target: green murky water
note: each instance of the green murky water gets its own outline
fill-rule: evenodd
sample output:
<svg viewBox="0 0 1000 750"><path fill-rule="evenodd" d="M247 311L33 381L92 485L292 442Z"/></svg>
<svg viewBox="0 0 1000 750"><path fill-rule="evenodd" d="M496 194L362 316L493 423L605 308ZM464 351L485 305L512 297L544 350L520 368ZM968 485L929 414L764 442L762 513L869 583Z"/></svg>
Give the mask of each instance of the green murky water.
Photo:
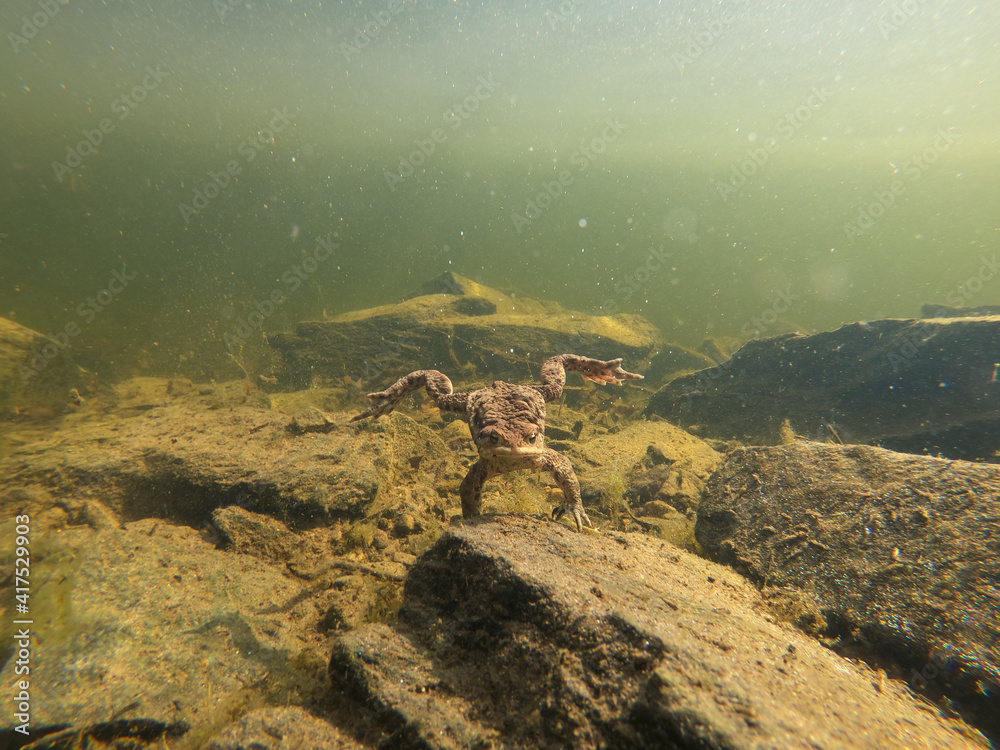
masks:
<svg viewBox="0 0 1000 750"><path fill-rule="evenodd" d="M495 287L589 312L625 311L645 314L671 338L696 346L703 338L835 327L844 321L917 314L921 303L955 298L972 305L998 302L1000 282L990 270L998 239L1000 10L989 3L955 0L772 2L408 2L229 1L160 3L8 0L0 18L0 314L53 336L75 322L71 345L76 361L108 378L136 374L238 377L224 337L278 289L281 301L262 324L265 331L287 329L301 319L394 301L431 276L450 269Z"/></svg>

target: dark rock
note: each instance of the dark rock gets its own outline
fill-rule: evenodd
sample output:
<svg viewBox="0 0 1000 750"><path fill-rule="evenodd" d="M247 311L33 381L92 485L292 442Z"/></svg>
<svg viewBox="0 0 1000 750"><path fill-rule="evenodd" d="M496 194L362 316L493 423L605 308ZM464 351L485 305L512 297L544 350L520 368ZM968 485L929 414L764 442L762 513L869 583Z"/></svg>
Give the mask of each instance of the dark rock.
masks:
<svg viewBox="0 0 1000 750"><path fill-rule="evenodd" d="M478 707L464 698L447 679L443 679L432 658L388 626L377 624L357 629L339 637L335 643L329 666L329 675L333 687L374 712L388 737L383 745L391 747L467 748L495 746L501 734L472 718Z"/></svg>
<svg viewBox="0 0 1000 750"><path fill-rule="evenodd" d="M314 717L299 707L263 708L250 712L215 736L205 746L205 750L309 750L321 748L334 750L359 748L359 742L344 734L326 722Z"/></svg>
<svg viewBox="0 0 1000 750"><path fill-rule="evenodd" d="M452 272L445 272L425 282L413 293L407 296L406 299L430 295L446 295L472 297L483 297L480 291L483 287L472 280Z"/></svg>
<svg viewBox="0 0 1000 750"><path fill-rule="evenodd" d="M698 513L696 537L709 553L772 591L796 591L806 618L820 618L813 626L857 647L911 685L935 697L943 692L966 718L996 739L1000 738L1000 584L997 574L1000 467L906 455L864 446L833 446L802 442L782 447L742 449L732 452L708 482Z"/></svg>
<svg viewBox="0 0 1000 750"><path fill-rule="evenodd" d="M180 744L191 728L182 722L170 724L148 719L114 719L80 727L65 726L29 726L27 738L17 729L0 729L0 748L25 748L29 750L57 750L83 748L123 748L134 749L161 746L167 746L167 741L171 740Z"/></svg>
<svg viewBox="0 0 1000 750"><path fill-rule="evenodd" d="M497 306L494 302L482 298L470 297L457 300L453 307L454 311L462 315L466 315L472 317L483 315L492 315L497 313Z"/></svg>
<svg viewBox="0 0 1000 750"><path fill-rule="evenodd" d="M653 500L645 503L642 507L640 515L655 518L665 518L673 516L679 512L672 506L662 501Z"/></svg>
<svg viewBox="0 0 1000 750"><path fill-rule="evenodd" d="M250 512L237 506L215 509L212 515L212 522L226 548L236 552L253 555L269 561L285 561L293 558L297 550L302 544L302 540L282 523L265 515Z"/></svg>
<svg viewBox="0 0 1000 750"><path fill-rule="evenodd" d="M402 537L408 536L421 530L419 523L413 514L404 512L400 512L395 517L393 531L397 536Z"/></svg>
<svg viewBox="0 0 1000 750"><path fill-rule="evenodd" d="M1000 389L996 364L1000 347L1000 316L962 319L884 320L849 325L833 331L808 336L793 334L749 342L724 364L674 380L654 395L645 413L659 415L708 437L734 438L754 443L783 443L792 430L807 437L873 444L909 452L925 452L957 458L991 460L1000 445Z"/></svg>
<svg viewBox="0 0 1000 750"><path fill-rule="evenodd" d="M636 504L648 504L652 502L660 502L665 504L665 501L658 500L658 496L664 485L668 483L668 479L672 473L669 465L655 465L651 467L635 469L628 475L628 485L635 497Z"/></svg>
<svg viewBox="0 0 1000 750"><path fill-rule="evenodd" d="M450 272L426 284L419 295L395 304L342 314L326 320L301 322L292 333L269 335L269 344L282 353L289 366L287 378L301 386L310 386L314 377L325 380L347 376L381 388L408 372L421 369L439 369L456 379L536 381L542 361L555 354L577 352L599 359L624 358L626 363L642 372L663 338L649 322L637 315L594 316L567 310L554 303L511 297Z"/></svg>
<svg viewBox="0 0 1000 750"><path fill-rule="evenodd" d="M500 517L468 523L445 534L410 572L398 626L367 626L339 638L328 668L333 686L373 711L387 734L386 746L444 748L501 745L519 747L696 747L700 748L859 747L983 748L987 745L958 721L946 721L913 700L907 690L829 652L812 639L761 616L761 596L729 570L639 535L588 536L543 519Z"/></svg>

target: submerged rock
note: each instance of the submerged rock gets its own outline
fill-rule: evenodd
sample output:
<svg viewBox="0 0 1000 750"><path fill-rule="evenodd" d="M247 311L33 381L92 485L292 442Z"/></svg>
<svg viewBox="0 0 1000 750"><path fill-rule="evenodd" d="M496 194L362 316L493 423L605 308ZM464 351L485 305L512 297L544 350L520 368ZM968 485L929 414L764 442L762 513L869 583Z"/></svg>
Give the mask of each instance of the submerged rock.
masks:
<svg viewBox="0 0 1000 750"><path fill-rule="evenodd" d="M696 525L696 538L713 557L732 566L780 599L802 626L834 636L934 698L944 693L965 717L995 739L1000 738L1000 585L997 575L1000 467L901 454L865 446L833 446L801 442L782 447L737 449L728 455L706 486Z"/></svg>
<svg viewBox="0 0 1000 750"><path fill-rule="evenodd" d="M282 354L289 366L285 377L301 386L346 377L381 387L408 372L421 369L440 369L458 383L458 378L520 382L536 381L542 360L557 353L576 352L598 359L624 358L626 364L644 371L662 343L661 335L653 325L638 315L593 316L564 309L555 303L508 296L455 274L447 273L425 284L414 297L398 303L339 315L327 320L300 322L293 333L269 335L269 343ZM704 357L672 345L670 361L675 369L704 366Z"/></svg>
<svg viewBox="0 0 1000 750"><path fill-rule="evenodd" d="M996 305L987 305L972 307L959 307L942 304L926 304L921 306L921 317L926 318L948 318L971 317L994 316L1000 315L1000 306Z"/></svg>
<svg viewBox="0 0 1000 750"><path fill-rule="evenodd" d="M115 404L85 409L53 431L11 450L0 462L0 469L11 483L38 484L69 494L84 486L127 520L155 516L182 521L198 527L210 521L215 509L235 506L304 528L339 518L359 518L403 502L418 487L422 497L437 499L441 479L456 472L452 456L435 432L400 414L365 427L347 427L348 415L333 414L330 429L305 429L308 418L268 408L267 397L257 391L245 395L242 384L196 386L186 381L145 378L121 384ZM421 456L417 471L410 458Z"/></svg>
<svg viewBox="0 0 1000 750"><path fill-rule="evenodd" d="M616 432L593 436L584 441L569 443L565 446L575 465L581 467L579 474L584 500L594 505L602 506L607 514L623 514L622 502L638 507L652 501L668 504L680 512L696 509L704 483L717 466L721 456L704 441L662 420L646 422L631 422Z"/></svg>
<svg viewBox="0 0 1000 750"><path fill-rule="evenodd" d="M53 417L69 411L85 398L79 392L84 389L85 375L65 349L70 345L70 334L59 332L60 340L56 341L13 321L0 317L0 419L8 419L23 415L34 417ZM81 330L78 325L71 323L66 327L72 332L74 324L77 335Z"/></svg>
<svg viewBox="0 0 1000 750"><path fill-rule="evenodd" d="M1000 316L872 321L812 335L791 334L748 343L722 365L676 379L656 393L645 410L696 430L699 435L768 444L786 441L782 426L808 437L880 445L891 449L969 459L994 460L1000 445L1000 382L997 363L1000 350Z"/></svg>
<svg viewBox="0 0 1000 750"><path fill-rule="evenodd" d="M237 506L215 509L212 515L212 530L217 531L225 548L237 552L256 556L264 560L276 562L291 560L302 543L300 537L290 531L283 523L265 515L250 512Z"/></svg>
<svg viewBox="0 0 1000 750"><path fill-rule="evenodd" d="M255 710L247 714L214 737L205 745L205 750L285 750L322 748L326 750L345 750L362 747L356 740L342 733L329 724L315 717L298 707L281 707Z"/></svg>
<svg viewBox="0 0 1000 750"><path fill-rule="evenodd" d="M309 702L319 686L305 666L315 645L308 631L294 624L310 615L312 602L303 601L301 584L252 557L222 552L192 529L149 519L97 532L86 526L70 526L58 534L34 532L31 607L33 617L30 665L31 723L33 737L67 725L77 735L91 734L95 725L117 720L120 728L106 727L107 732L125 732L130 727L171 735L200 736L254 701ZM0 692L0 731L9 731L16 712L11 689ZM8 661L0 674L5 685L16 684L15 661Z"/></svg>
<svg viewBox="0 0 1000 750"><path fill-rule="evenodd" d="M939 748L984 748L986 744L958 721L947 721L915 702L905 688L829 652L812 639L761 616L762 601L755 590L728 570L640 535L586 536L543 519L500 517L468 523L445 534L410 572L398 626L368 625L338 638L328 668L334 691L345 692L374 713L385 734L384 746L450 748L481 746L770 748L816 746Z"/></svg>

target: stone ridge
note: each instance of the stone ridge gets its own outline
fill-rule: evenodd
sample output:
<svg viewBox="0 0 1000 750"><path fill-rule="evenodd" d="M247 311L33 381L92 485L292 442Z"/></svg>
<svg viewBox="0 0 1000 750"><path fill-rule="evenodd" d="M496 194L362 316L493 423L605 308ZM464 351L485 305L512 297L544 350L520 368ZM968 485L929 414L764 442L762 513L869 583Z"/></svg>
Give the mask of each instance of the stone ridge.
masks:
<svg viewBox="0 0 1000 750"><path fill-rule="evenodd" d="M332 682L381 715L387 730L407 739L403 746L458 747L497 740L508 746L559 747L573 746L742 748L831 747L981 748L987 746L959 722L946 721L917 703L903 686L838 657L807 636L761 615L762 602L757 591L730 570L637 534L581 535L561 525L531 517L497 517L464 524L447 532L410 572L398 626L372 626L343 635L329 665Z"/></svg>

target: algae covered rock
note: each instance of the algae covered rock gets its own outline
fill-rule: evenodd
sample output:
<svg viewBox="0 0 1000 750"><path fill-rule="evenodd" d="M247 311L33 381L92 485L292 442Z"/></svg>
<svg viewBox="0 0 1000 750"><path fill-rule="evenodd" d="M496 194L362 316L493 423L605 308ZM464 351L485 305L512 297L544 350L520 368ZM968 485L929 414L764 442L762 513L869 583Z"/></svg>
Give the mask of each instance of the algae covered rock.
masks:
<svg viewBox="0 0 1000 750"><path fill-rule="evenodd" d="M195 530L151 519L100 532L79 525L49 536L46 555L61 558L48 578L40 577L32 589L31 696L33 734L68 726L80 734L112 718L190 738L201 735L254 702L307 702L318 685L308 672L296 668L312 645L308 632L293 624L310 614L311 604L302 600L299 582L252 557L219 551ZM9 730L15 713L13 691L0 694L0 731ZM15 660L9 660L0 675L6 685L15 685ZM40 559L32 573L44 573ZM47 601L59 602L51 606L41 618Z"/></svg>
<svg viewBox="0 0 1000 750"><path fill-rule="evenodd" d="M287 378L304 386L316 379L359 379L374 386L391 383L402 374L419 369L440 369L453 378L522 381L536 380L542 360L557 353L576 352L598 359L621 358L642 372L663 340L656 328L642 317L634 315L594 316L565 309L555 303L509 296L449 272L423 286L414 297L398 303L338 315L327 320L300 322L293 333L271 334L268 342L283 355L288 365Z"/></svg>
<svg viewBox="0 0 1000 750"><path fill-rule="evenodd" d="M704 483L717 466L721 456L703 440L662 420L630 423L620 430L592 437L582 442L572 444L569 451L576 465L580 466L579 476L585 497L595 502L602 498L607 500L617 492L627 494L631 503L638 505L653 500L665 502L681 511L696 508Z"/></svg>
<svg viewBox="0 0 1000 750"><path fill-rule="evenodd" d="M242 385L196 386L165 379L143 378L118 386L118 401L113 407L85 408L55 430L15 448L0 460L0 469L13 481L44 486L67 493L85 485L127 520L155 516L186 522L198 527L210 520L215 509L233 506L303 528L342 518L357 518L401 505L414 494L437 500L441 480L452 475L454 458L434 431L399 413L372 425L348 426L348 415L332 413L320 421L266 407L267 398L259 392L244 393Z"/></svg>
<svg viewBox="0 0 1000 750"><path fill-rule="evenodd" d="M74 363L67 349L71 342L70 333L60 332L57 339L50 338L8 319L0 317L0 420L25 413L40 416L54 416L70 409L76 400L80 399L79 389L83 388L84 374ZM79 326L66 326L71 331L80 332Z"/></svg>

